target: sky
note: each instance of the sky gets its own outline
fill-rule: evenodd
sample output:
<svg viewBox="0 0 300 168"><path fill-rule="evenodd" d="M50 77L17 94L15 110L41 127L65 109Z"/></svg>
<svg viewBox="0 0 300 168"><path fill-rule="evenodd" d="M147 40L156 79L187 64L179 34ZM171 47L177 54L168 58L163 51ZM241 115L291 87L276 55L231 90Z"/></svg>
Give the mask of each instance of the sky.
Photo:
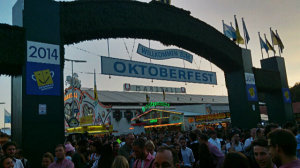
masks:
<svg viewBox="0 0 300 168"><path fill-rule="evenodd" d="M296 82L300 82L299 76L300 72L300 11L300 0L201 0L172 0L172 5L191 11L191 15L207 23L222 32L222 19L227 23L234 22L234 16L236 14L242 35L241 16L245 20L250 37L250 41L247 48L251 50L253 66L260 68L261 53L258 36L258 32L266 34L270 42L270 26L273 30L277 30L285 46L284 51L282 55L285 59L289 86L293 86ZM123 83L128 83L142 85L176 87L186 87L187 93L192 94L219 95L227 95L223 71L208 61L195 54L190 52L194 56L194 60L193 64L186 62L184 64L182 60L174 59L166 61L152 60L153 63L211 71L216 72L218 85L196 84L177 82L172 82L146 79L129 78L113 76L109 79L106 75L97 74L97 86L98 90L107 90L122 91L123 87ZM107 40L93 40L79 43L75 45L65 46L65 58L78 59L87 61L87 63L80 63L74 64L74 72L78 72L82 87L93 87L93 76L85 72L93 72L95 68L97 73L100 73L100 60L99 55L107 56ZM110 51L110 56L115 58L128 59L132 56L132 60L145 62L149 63L149 59L144 58L136 53L138 43L148 46L148 41L141 39L109 39ZM6 104L0 106L0 128L3 124L3 110L5 107L10 113L11 105L10 101L11 99L11 82L10 77L1 75L0 78L0 102L5 102ZM12 24L12 7L17 0L0 0L0 23ZM159 41L150 41L151 48L157 49L179 48L175 46L164 46ZM66 61L65 65L64 76L71 75L71 63ZM151 0L139 0L144 2L148 2ZM264 51L264 56L267 56Z"/></svg>

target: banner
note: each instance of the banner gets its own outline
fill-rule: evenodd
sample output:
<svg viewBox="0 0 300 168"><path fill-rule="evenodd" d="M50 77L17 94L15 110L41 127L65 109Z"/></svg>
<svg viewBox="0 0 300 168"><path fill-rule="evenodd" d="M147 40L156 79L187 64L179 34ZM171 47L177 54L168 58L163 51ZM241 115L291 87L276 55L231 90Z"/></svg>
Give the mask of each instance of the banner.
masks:
<svg viewBox="0 0 300 168"><path fill-rule="evenodd" d="M224 113L220 113L216 114L204 115L196 116L196 122L201 121L207 121L221 119L229 118L230 117L230 113L228 112Z"/></svg>
<svg viewBox="0 0 300 168"><path fill-rule="evenodd" d="M80 126L84 126L93 125L93 120L94 122L93 117L93 115L88 115L90 116L84 116L80 118Z"/></svg>
<svg viewBox="0 0 300 168"><path fill-rule="evenodd" d="M121 59L107 57L101 56L101 74L131 77L162 80L173 81L185 82L196 83L213 84L217 84L216 73L214 72L196 70L169 66L153 64L134 61L125 60Z"/></svg>
<svg viewBox="0 0 300 168"><path fill-rule="evenodd" d="M27 62L26 67L26 93L29 95L54 95L58 96L61 94L60 73L60 65L48 64L29 62Z"/></svg>
<svg viewBox="0 0 300 168"><path fill-rule="evenodd" d="M11 123L11 115L5 108L4 110L5 114L4 123Z"/></svg>
<svg viewBox="0 0 300 168"><path fill-rule="evenodd" d="M249 101L258 101L258 96L257 92L256 85L252 84L246 84L246 89L248 100Z"/></svg>
<svg viewBox="0 0 300 168"><path fill-rule="evenodd" d="M152 49L144 46L140 44L138 46L137 53L148 58L153 59L162 60L174 58L177 58L185 60L191 63L193 62L193 55L186 52L182 50L175 49L157 50Z"/></svg>
<svg viewBox="0 0 300 168"><path fill-rule="evenodd" d="M282 92L284 101L286 103L291 103L291 96L290 92L288 88L282 88Z"/></svg>

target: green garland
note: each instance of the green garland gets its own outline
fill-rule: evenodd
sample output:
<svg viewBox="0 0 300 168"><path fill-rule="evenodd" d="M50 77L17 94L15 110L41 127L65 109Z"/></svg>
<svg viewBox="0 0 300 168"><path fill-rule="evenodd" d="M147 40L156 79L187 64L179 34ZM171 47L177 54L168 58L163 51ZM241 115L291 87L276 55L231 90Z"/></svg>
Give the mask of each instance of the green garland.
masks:
<svg viewBox="0 0 300 168"><path fill-rule="evenodd" d="M25 43L25 33L24 29L16 26L12 26L5 24L0 24L0 74L11 75L13 76L18 75L22 73L22 66L25 61L26 44Z"/></svg>
<svg viewBox="0 0 300 168"><path fill-rule="evenodd" d="M175 45L195 53L207 59L215 64L226 72L242 69L241 48L214 28L207 24L191 16L190 12L173 6L153 1L150 3L145 3L136 1L112 0L88 0L81 1L65 2L60 2L61 21L61 39L64 44L69 44L78 43L87 40L111 38L135 38L156 40L166 45Z"/></svg>

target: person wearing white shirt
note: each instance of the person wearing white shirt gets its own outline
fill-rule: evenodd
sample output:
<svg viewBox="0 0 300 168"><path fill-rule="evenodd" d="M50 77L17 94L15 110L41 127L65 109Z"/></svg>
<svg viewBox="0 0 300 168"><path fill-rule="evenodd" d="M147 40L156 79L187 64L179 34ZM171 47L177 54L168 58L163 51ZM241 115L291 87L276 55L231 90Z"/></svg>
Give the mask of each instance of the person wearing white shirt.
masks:
<svg viewBox="0 0 300 168"><path fill-rule="evenodd" d="M221 142L219 138L217 138L217 133L214 131L213 130L210 134L211 139L210 137L208 141L208 142L215 146L220 150L218 151L222 151L221 146Z"/></svg>
<svg viewBox="0 0 300 168"><path fill-rule="evenodd" d="M250 136L252 136L247 139L246 140L244 146L244 150L247 151L251 149L251 144L254 139L255 139L256 133L256 128L252 128L250 131Z"/></svg>
<svg viewBox="0 0 300 168"><path fill-rule="evenodd" d="M234 151L238 152L242 152L243 150L243 145L240 141L240 138L238 133L234 133L231 139L231 142L226 144L226 150L229 152Z"/></svg>
<svg viewBox="0 0 300 168"><path fill-rule="evenodd" d="M10 157L13 158L14 168L24 168L23 164L22 164L21 160L15 158L16 152L16 144L13 142L6 142L8 143L4 144L2 148L3 148L3 151L5 155Z"/></svg>
<svg viewBox="0 0 300 168"><path fill-rule="evenodd" d="M184 137L180 138L181 150L181 152L183 161L183 165L181 165L185 168L191 168L193 165L195 161L195 160L192 150L186 146L186 140Z"/></svg>

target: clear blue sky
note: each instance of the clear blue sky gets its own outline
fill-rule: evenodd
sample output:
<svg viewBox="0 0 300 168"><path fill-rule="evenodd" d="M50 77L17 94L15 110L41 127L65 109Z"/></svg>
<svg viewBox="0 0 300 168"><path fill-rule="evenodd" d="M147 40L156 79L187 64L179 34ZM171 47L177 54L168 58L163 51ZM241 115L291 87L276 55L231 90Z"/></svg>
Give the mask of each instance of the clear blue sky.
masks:
<svg viewBox="0 0 300 168"><path fill-rule="evenodd" d="M225 20L226 23L233 22L233 15L236 14L241 25L240 18L244 17L251 39L248 46L252 53L253 66L260 67L260 62L261 56L257 32L266 33L269 38L269 28L277 29L280 36L285 46L283 56L285 57L289 84L291 86L300 81L299 77L300 71L300 21L300 0L290 0L286 1L282 0L228 0L224 1L216 0L190 0L186 1L180 0L172 0L173 5L190 11L193 16L211 25L222 32L222 26L221 21ZM218 84L217 86L197 84L187 84L176 82L171 82L154 80L153 84L150 80L141 79L118 77L113 76L110 80L107 76L101 75L97 75L97 87L101 90L122 90L122 83L126 83L160 86L186 87L188 93L195 94L202 94L227 95L224 78L224 73L217 67L212 64L212 70L217 72ZM88 61L86 64L74 64L74 72L93 72L94 67L100 73L100 59L94 55L97 54L107 55L107 48L105 40L96 40L79 43L75 45L65 46L66 52L65 58L84 59ZM124 40L128 48L130 55L133 47L134 49L132 55L134 60L149 62L149 60L140 56L135 52L138 43L149 44L146 40L136 39L134 47L133 44L134 39L110 39L111 56L125 59L129 59L123 40ZM6 102L6 105L0 105L0 128L1 126L4 106L10 112L10 77L0 76L0 102ZM0 23L12 24L12 7L16 0L0 0ZM211 64L207 61L194 54L195 60L194 64L185 63L186 67L196 69L207 70L211 70ZM93 76L79 73L79 76L82 81L83 87L93 87ZM182 60L172 60L167 62L154 60L153 63L173 65L183 67ZM167 47L155 41L151 41L151 47L159 49L174 48L174 46ZM70 75L71 69L70 63L66 62L65 75ZM75 49L78 47L87 50L95 54L91 54ZM149 0L142 0L145 2L149 2Z"/></svg>

